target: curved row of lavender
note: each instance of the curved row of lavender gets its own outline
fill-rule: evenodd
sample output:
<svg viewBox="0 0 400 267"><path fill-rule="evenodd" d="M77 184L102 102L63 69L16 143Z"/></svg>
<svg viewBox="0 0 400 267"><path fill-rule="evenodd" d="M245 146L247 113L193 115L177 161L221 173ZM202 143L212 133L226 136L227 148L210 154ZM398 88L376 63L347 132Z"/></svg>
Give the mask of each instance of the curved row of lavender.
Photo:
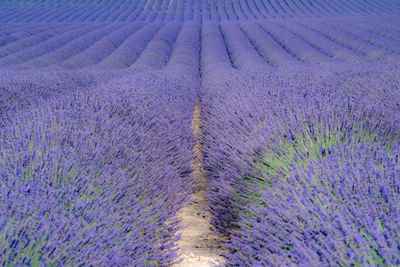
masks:
<svg viewBox="0 0 400 267"><path fill-rule="evenodd" d="M94 1L64 0L60 1L52 0L35 1L29 0L11 0L0 3L0 22L6 23L63 22L127 22L142 21L146 22L180 20L200 22L207 20L239 20L260 19L320 16L386 13L400 11L400 4L394 0L349 1L339 0L335 1L317 0L288 0L284 1L272 0L255 0L251 1L239 0L187 0L183 1L173 0L139 0L135 1L127 0L110 0Z"/></svg>
<svg viewBox="0 0 400 267"><path fill-rule="evenodd" d="M400 228L399 203L400 196L398 159L399 131L398 125L400 76L397 65L387 65L387 62L398 62L397 31L389 24L389 17L377 23L367 24L364 18L354 19L307 19L241 22L203 22L201 64L203 76L201 98L203 117L204 163L210 186L208 194L215 230L229 237L226 257L228 266L353 266L395 265L400 263L400 256L398 232Z"/></svg>
<svg viewBox="0 0 400 267"><path fill-rule="evenodd" d="M177 223L174 218L175 213L187 202L190 191L191 171L189 163L192 156L191 112L194 108L195 96L192 86L183 85L180 80L163 73L145 74L129 75L98 86L77 88L68 92L54 92L51 88L43 88L42 99L18 109L7 116L7 120L0 129L0 211L0 265L91 265L166 265L176 260L174 234L177 228ZM31 96L27 95L20 98L27 102ZM76 86L72 81L69 88Z"/></svg>
<svg viewBox="0 0 400 267"><path fill-rule="evenodd" d="M270 74L230 71L216 79L211 76L202 92L205 163L209 175L211 210L214 216L213 224L219 232L230 236L227 258L227 266L357 266L392 266L400 264L399 236L400 224L400 170L398 161L400 154L399 96L400 78L399 65L374 65L367 67L333 67L316 69L312 67L294 71L284 71Z"/></svg>
<svg viewBox="0 0 400 267"><path fill-rule="evenodd" d="M49 68L45 70L17 70L3 69L0 96L1 109L0 142L0 264L5 265L109 265L165 266L177 261L176 231L180 226L175 218L176 212L189 202L192 180L190 161L193 157L192 149L195 140L192 135L191 122L199 86L198 75L199 41L200 25L193 23L182 24L172 23L159 31L148 50L138 56L137 64L123 70L91 69L78 71ZM53 53L39 57L41 62L46 59L55 60L65 53ZM137 24L137 28L123 28L133 33L144 25ZM99 56L95 50L91 53L86 49L88 56ZM84 58L72 57L75 61L84 62ZM87 38L75 44L85 44ZM63 45L64 52L69 46Z"/></svg>
<svg viewBox="0 0 400 267"><path fill-rule="evenodd" d="M278 68L296 68L304 66L321 65L321 66L336 65L370 64L377 62L398 62L400 58L400 50L398 44L400 36L395 27L399 22L396 16L387 16L377 15L370 18L381 23L368 24L366 17L320 18L312 18L281 20L224 21L220 22L210 20L202 23L173 21L166 23L161 22L145 23L112 23L34 24L26 28L19 24L4 24L2 29L4 34L0 35L0 68L7 70L20 70L39 69L48 71L85 69L96 70L100 69L107 70L155 70L164 68L168 63L170 55L178 45L177 40L185 25L198 25L200 29L198 35L204 35L207 41L197 37L192 40L193 45L203 50L215 43L219 43L222 50L228 53L230 67L236 69L270 72ZM216 66L221 66L218 56L207 60ZM196 61L204 61L207 55L197 55ZM210 37L207 33L212 33L214 37ZM208 67L202 67L202 72Z"/></svg>
<svg viewBox="0 0 400 267"><path fill-rule="evenodd" d="M90 1L12 0L0 2L0 264L5 265L106 265L167 266L178 261L175 232L180 226L174 215L188 202L192 180L190 163L194 141L190 125L195 103L201 101L204 163L210 186L208 194L215 230L228 236L226 260L229 266L290 265L308 266L399 265L399 202L398 133L400 38L398 12L400 8L398 1L254 0L179 1L147 0Z"/></svg>

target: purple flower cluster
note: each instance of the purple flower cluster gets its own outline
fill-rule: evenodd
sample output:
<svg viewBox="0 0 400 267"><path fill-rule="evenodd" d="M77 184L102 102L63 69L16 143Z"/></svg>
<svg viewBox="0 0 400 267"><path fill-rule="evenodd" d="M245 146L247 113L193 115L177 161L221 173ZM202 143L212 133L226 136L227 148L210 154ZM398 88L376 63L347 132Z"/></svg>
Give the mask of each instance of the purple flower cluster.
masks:
<svg viewBox="0 0 400 267"><path fill-rule="evenodd" d="M105 76L111 76L92 72L81 72L79 73L71 71L60 72L56 71L41 72L33 71L18 72L2 70L1 72L0 87L0 127L4 127L9 116L14 116L13 114L18 111L23 110L31 106L39 105L43 102L51 101L52 98L56 98L65 93L82 90L94 86L102 81Z"/></svg>
<svg viewBox="0 0 400 267"><path fill-rule="evenodd" d="M398 66L379 65L366 68L347 68L309 69L271 74L238 73L228 78L209 81L203 91L205 166L208 172L210 187L209 196L214 225L219 232L230 235L228 265L236 266L283 265L315 266L326 265L395 265L400 263L399 242L400 218L399 214L400 185L399 181L400 131L398 102L400 81Z"/></svg>
<svg viewBox="0 0 400 267"><path fill-rule="evenodd" d="M175 261L174 234L178 226L174 215L187 201L190 193L191 175L190 161L192 157L191 148L194 142L191 131L191 113L194 108L195 99L192 89L182 84L178 80L162 73L146 74L119 77L100 86L63 93L28 109L15 112L0 131L0 256L0 265L34 265L39 263L47 265L155 265L167 265Z"/></svg>

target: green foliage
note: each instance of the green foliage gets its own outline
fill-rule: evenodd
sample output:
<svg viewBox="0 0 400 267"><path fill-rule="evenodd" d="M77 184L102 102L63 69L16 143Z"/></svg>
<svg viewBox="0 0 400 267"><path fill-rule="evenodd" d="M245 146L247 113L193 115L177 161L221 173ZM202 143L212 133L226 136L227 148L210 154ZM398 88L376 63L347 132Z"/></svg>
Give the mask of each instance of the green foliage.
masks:
<svg viewBox="0 0 400 267"><path fill-rule="evenodd" d="M284 180L288 178L294 167L303 169L307 169L311 161L317 162L321 161L334 151L339 151L342 149L342 157L345 162L346 155L342 147L345 144L352 144L353 150L358 146L364 144L372 144L376 142L387 145L389 152L391 148L391 138L381 138L377 130L372 131L362 124L355 125L345 130L343 125L337 124L334 126L328 124L317 126L308 122L294 134L289 133L282 138L281 141L272 147L267 148L263 155L259 157L259 162L253 167L261 172L255 175L243 177L246 185L248 194L244 195L239 195L239 200L244 201L248 201L262 205L262 201L258 191L270 187L277 179ZM325 187L332 189L330 184L326 182ZM334 191L330 190L333 196L336 197ZM339 199L339 202L343 203L343 199ZM246 214L250 216L255 216L255 214ZM322 208L327 211L327 206ZM319 196L315 196L317 202Z"/></svg>

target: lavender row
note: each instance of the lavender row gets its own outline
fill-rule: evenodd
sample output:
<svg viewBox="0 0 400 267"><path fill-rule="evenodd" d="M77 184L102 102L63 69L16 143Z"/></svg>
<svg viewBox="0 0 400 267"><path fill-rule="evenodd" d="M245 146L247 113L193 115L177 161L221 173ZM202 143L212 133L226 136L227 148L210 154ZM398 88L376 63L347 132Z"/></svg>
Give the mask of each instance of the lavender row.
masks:
<svg viewBox="0 0 400 267"><path fill-rule="evenodd" d="M0 207L0 261L2 265L92 265L115 265L166 266L176 261L175 235L178 225L174 215L188 200L190 192L192 147L194 143L190 126L195 97L192 86L181 84L179 77L164 73L141 73L141 75L127 75L100 86L67 92L57 98L52 98L26 110L17 111L7 119L6 126L0 129L0 178Z"/></svg>
<svg viewBox="0 0 400 267"><path fill-rule="evenodd" d="M256 69L267 70L269 66L249 41L247 37L240 29L236 23L228 21L230 22L221 22L220 24L221 30L225 43L230 54L232 62L234 67L238 69Z"/></svg>
<svg viewBox="0 0 400 267"><path fill-rule="evenodd" d="M55 71L42 72L34 71L10 71L2 69L1 71L0 92L0 127L4 127L7 119L16 112L26 109L30 107L39 105L43 102L51 101L51 99L59 97L66 93L83 90L93 87L101 83L105 80L116 75L113 74L98 73L90 72L79 72L67 71L63 72Z"/></svg>
<svg viewBox="0 0 400 267"><path fill-rule="evenodd" d="M142 21L149 22L175 20L180 22L193 21L200 24L201 20L215 19L244 20L278 18L305 17L313 17L331 15L376 14L392 13L400 11L400 4L393 0L363 2L359 1L348 2L343 0L334 2L323 0L314 0L310 1L300 0L289 0L285 1L271 0L254 0L250 1L240 0L226 0L198 1L190 0L186 1L170 0L166 1L160 0L145 1L147 0L131 1L124 0L96 2L84 1L77 2L65 1L53 2L48 0L41 5L33 2L13 0L1 3L0 21L4 23L11 23L22 22L26 23L49 22L126 22Z"/></svg>
<svg viewBox="0 0 400 267"><path fill-rule="evenodd" d="M200 48L200 35L201 27L198 23L190 22L183 24L183 25L175 43L174 48L168 60L167 66L167 70L176 72L181 74L188 73L192 78L194 80L198 79L199 75L200 63L200 56L199 52Z"/></svg>
<svg viewBox="0 0 400 267"><path fill-rule="evenodd" d="M317 49L303 39L296 36L296 34L292 33L281 27L277 24L273 23L268 23L265 21L259 21L259 25L273 38L286 49L288 53L292 55L301 61L305 62L309 64L327 64L331 63L332 59L327 55Z"/></svg>
<svg viewBox="0 0 400 267"><path fill-rule="evenodd" d="M232 73L224 78L215 79L210 76L202 93L204 146L204 163L209 177L210 189L208 193L214 226L218 232L231 236L228 245L227 266L271 266L288 265L309 266L332 265L395 265L400 263L397 234L399 230L399 175L400 131L398 106L400 78L397 65L379 65L366 68L331 67L317 70L310 68L299 71L290 70L267 75L245 72Z"/></svg>
<svg viewBox="0 0 400 267"><path fill-rule="evenodd" d="M148 43L153 37L161 28L161 23L150 23L145 25L141 29L137 31L128 38L116 49L108 56L101 61L96 66L100 68L102 67L107 68L125 68L131 66L137 59L146 47Z"/></svg>
<svg viewBox="0 0 400 267"><path fill-rule="evenodd" d="M240 22L239 25L241 29L253 45L262 56L270 65L278 67L283 66L287 67L296 65L301 62L294 56L286 51L284 47L277 42L268 34L261 28L261 26L253 22Z"/></svg>
<svg viewBox="0 0 400 267"><path fill-rule="evenodd" d="M140 56L132 67L144 68L149 69L155 70L163 68L167 63L171 53L173 45L175 42L179 32L182 26L181 23L175 22L170 22L159 30L154 36Z"/></svg>
<svg viewBox="0 0 400 267"><path fill-rule="evenodd" d="M10 56L15 53L19 52L28 48L39 44L57 36L73 30L76 30L77 26L75 25L69 25L63 26L61 25L56 28L52 29L47 29L50 28L46 26L47 30L43 29L39 32L35 32L34 34L29 34L29 36L24 36L21 34L15 34L16 36L20 36L20 38L13 38L8 42L1 46L0 51L0 57ZM31 32L29 28L27 30L23 30L22 33ZM16 33L20 33L19 31ZM36 28L32 27L34 29Z"/></svg>
<svg viewBox="0 0 400 267"><path fill-rule="evenodd" d="M289 30L312 45L315 49L320 51L327 56L331 58L332 61L335 60L340 63L342 62L355 63L367 63L368 59L359 54L356 53L348 48L344 47L313 31L308 28L293 22L287 22L283 20L278 22L278 23L282 25Z"/></svg>
<svg viewBox="0 0 400 267"><path fill-rule="evenodd" d="M89 67L113 69L142 66L141 68L160 69L165 67L174 48L177 37L185 24L201 24L201 35L206 36L198 40L201 44L192 44L200 47L201 53L198 60L205 63L200 66L205 70L210 65L219 65L226 64L233 68L245 70L258 70L265 71L274 69L270 67L290 67L298 65L363 64L388 61L397 62L400 55L396 45L396 34L387 36L379 34L379 30L390 26L390 21L375 25L375 30L359 29L355 28L347 29L332 27L333 19L280 20L269 21L265 20L242 21L238 22L228 21L217 22L210 20L202 23L170 21L164 25L162 21L151 23L144 22L129 24L122 23L92 24L68 24L13 41L0 47L0 66L21 69L44 68L72 69ZM227 52L230 62L221 63L219 58ZM209 56L210 49L218 49L218 55ZM366 17L357 20L359 24L365 21ZM5 39L9 35L8 30L4 30ZM354 21L342 19L343 23Z"/></svg>
<svg viewBox="0 0 400 267"><path fill-rule="evenodd" d="M7 66L20 64L49 53L59 48L77 38L90 32L90 31L99 29L103 25L83 25L80 29L78 24L73 27L79 27L56 36L47 40L36 44L32 44L32 46L28 46L24 43L20 48L18 43L15 49L21 50L19 52L5 56L0 59L0 66ZM3 49L7 49L6 45Z"/></svg>
<svg viewBox="0 0 400 267"><path fill-rule="evenodd" d="M206 75L206 73L209 75L232 69L232 61L227 49L218 23L212 21L208 21L203 23L201 33L201 54L200 58L201 66L201 71L202 75Z"/></svg>
<svg viewBox="0 0 400 267"><path fill-rule="evenodd" d="M103 27L98 30L95 30L88 33L75 39L63 46L46 54L23 63L17 67L22 68L36 68L47 67L47 66L60 63L69 58L74 56L80 52L90 47L97 41L114 31L121 26L117 24L112 24Z"/></svg>
<svg viewBox="0 0 400 267"><path fill-rule="evenodd" d="M374 60L397 62L399 57L398 55L384 49L379 48L368 42L361 40L352 34L340 31L325 24L319 23L317 27L314 22L310 20L305 20L300 23L301 24L308 27L334 42L338 43L340 45L350 49L355 52Z"/></svg>
<svg viewBox="0 0 400 267"><path fill-rule="evenodd" d="M337 22L334 24L330 21L325 22L330 26L332 26L337 29L342 30L342 31L350 34L362 40L370 43L377 47L382 49L387 50L393 53L399 53L399 48L397 43L393 40L391 40L387 38L378 38L380 37L378 33L372 33L368 31L361 29L358 27L354 27L354 25L349 25L348 23L344 22Z"/></svg>
<svg viewBox="0 0 400 267"><path fill-rule="evenodd" d="M63 25L57 24L53 25L41 24L32 25L28 28L26 28L26 25L20 24L14 25L16 24L5 24L7 25L2 25L2 28L0 36L0 47L19 40L39 34L51 29L56 29Z"/></svg>
<svg viewBox="0 0 400 267"><path fill-rule="evenodd" d="M123 25L118 29L112 32L108 35L96 42L90 47L82 52L68 59L60 64L65 68L73 69L86 67L94 65L100 62L104 59L111 54L126 40L133 34L145 25L141 23L135 23L133 24L127 24Z"/></svg>

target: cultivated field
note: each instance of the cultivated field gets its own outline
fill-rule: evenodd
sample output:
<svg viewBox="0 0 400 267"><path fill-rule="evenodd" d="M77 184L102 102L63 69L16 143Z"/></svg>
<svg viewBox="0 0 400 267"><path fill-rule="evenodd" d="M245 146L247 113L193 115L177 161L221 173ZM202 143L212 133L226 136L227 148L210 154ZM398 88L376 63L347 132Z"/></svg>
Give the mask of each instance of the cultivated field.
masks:
<svg viewBox="0 0 400 267"><path fill-rule="evenodd" d="M0 2L0 266L373 266L399 266L400 261L400 2L395 0L118 0L60 0L9 0Z"/></svg>

